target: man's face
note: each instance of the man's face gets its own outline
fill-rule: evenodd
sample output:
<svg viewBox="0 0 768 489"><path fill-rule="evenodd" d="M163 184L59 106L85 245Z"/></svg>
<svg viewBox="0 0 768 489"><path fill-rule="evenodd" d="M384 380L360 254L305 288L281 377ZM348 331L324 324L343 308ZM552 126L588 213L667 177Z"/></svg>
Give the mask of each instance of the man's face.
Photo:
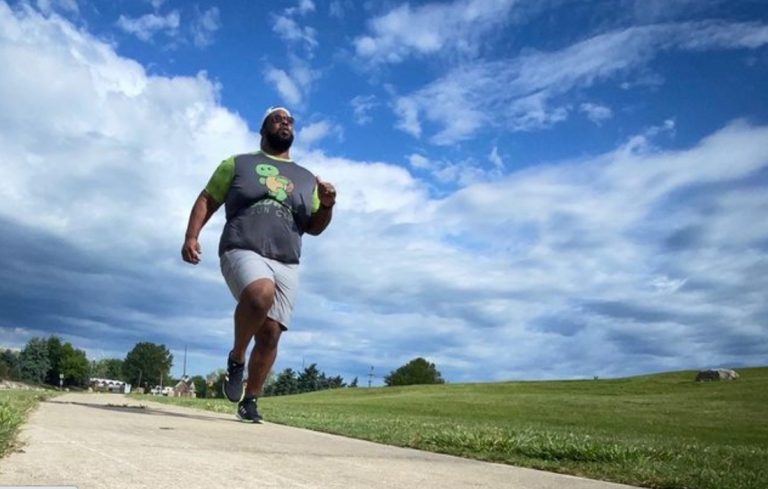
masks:
<svg viewBox="0 0 768 489"><path fill-rule="evenodd" d="M276 150L282 152L288 150L292 144L294 138L293 129L293 118L288 115L285 111L279 110L270 114L266 119L262 128L262 136L266 138L270 146Z"/></svg>

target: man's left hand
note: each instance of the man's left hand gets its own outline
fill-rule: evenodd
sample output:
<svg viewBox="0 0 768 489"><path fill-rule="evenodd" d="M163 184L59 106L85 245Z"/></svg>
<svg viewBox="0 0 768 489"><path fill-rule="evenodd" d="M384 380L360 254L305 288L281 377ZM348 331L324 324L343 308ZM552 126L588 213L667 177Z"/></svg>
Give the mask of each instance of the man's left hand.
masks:
<svg viewBox="0 0 768 489"><path fill-rule="evenodd" d="M318 195L320 202L321 206L328 208L333 207L336 201L336 190L334 186L329 182L325 182L321 180L319 176L316 178L318 190Z"/></svg>

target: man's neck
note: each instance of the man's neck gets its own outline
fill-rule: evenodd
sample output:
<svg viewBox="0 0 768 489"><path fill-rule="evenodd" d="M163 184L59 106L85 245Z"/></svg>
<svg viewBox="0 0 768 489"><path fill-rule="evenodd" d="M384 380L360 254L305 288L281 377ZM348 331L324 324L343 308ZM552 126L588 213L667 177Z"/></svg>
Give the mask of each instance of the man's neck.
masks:
<svg viewBox="0 0 768 489"><path fill-rule="evenodd" d="M282 152L277 151L264 141L262 141L261 146L261 151L269 155L277 158L289 160L290 158L290 148Z"/></svg>

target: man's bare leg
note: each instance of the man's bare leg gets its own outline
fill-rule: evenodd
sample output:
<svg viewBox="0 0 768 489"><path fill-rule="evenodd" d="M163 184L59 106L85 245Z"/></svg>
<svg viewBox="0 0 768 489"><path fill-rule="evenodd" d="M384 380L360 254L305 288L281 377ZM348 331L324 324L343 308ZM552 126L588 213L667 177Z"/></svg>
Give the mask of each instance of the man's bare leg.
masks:
<svg viewBox="0 0 768 489"><path fill-rule="evenodd" d="M256 344L251 353L248 368L248 377L245 395L247 397L256 397L260 395L266 378L276 359L278 348L278 344L282 331L280 324L272 319L267 318L255 334L255 340Z"/></svg>
<svg viewBox="0 0 768 489"><path fill-rule="evenodd" d="M268 313L274 301L274 283L269 279L259 279L248 285L241 294L234 316L235 328L233 349L231 355L232 360L243 364L245 360L245 354L252 338L256 337L258 331L262 329Z"/></svg>
<svg viewBox="0 0 768 489"><path fill-rule="evenodd" d="M232 402L237 402L242 399L244 392L243 386L244 362L245 354L251 340L262 328L268 312L274 301L274 283L269 279L259 279L248 285L241 294L234 316L235 327L233 349L229 356L226 373L223 384L223 392L226 398Z"/></svg>

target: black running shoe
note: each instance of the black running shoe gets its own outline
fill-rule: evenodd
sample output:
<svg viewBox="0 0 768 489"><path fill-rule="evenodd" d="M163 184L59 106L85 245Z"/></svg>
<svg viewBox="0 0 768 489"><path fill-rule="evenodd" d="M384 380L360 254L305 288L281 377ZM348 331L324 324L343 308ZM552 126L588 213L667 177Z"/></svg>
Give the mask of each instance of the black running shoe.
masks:
<svg viewBox="0 0 768 489"><path fill-rule="evenodd" d="M245 364L234 361L228 356L227 369L222 387L225 397L231 402L239 402L243 397L244 392L243 385L243 379Z"/></svg>
<svg viewBox="0 0 768 489"><path fill-rule="evenodd" d="M256 423L260 423L262 419L257 409L256 398L254 397L245 397L238 403L237 418L244 422Z"/></svg>

